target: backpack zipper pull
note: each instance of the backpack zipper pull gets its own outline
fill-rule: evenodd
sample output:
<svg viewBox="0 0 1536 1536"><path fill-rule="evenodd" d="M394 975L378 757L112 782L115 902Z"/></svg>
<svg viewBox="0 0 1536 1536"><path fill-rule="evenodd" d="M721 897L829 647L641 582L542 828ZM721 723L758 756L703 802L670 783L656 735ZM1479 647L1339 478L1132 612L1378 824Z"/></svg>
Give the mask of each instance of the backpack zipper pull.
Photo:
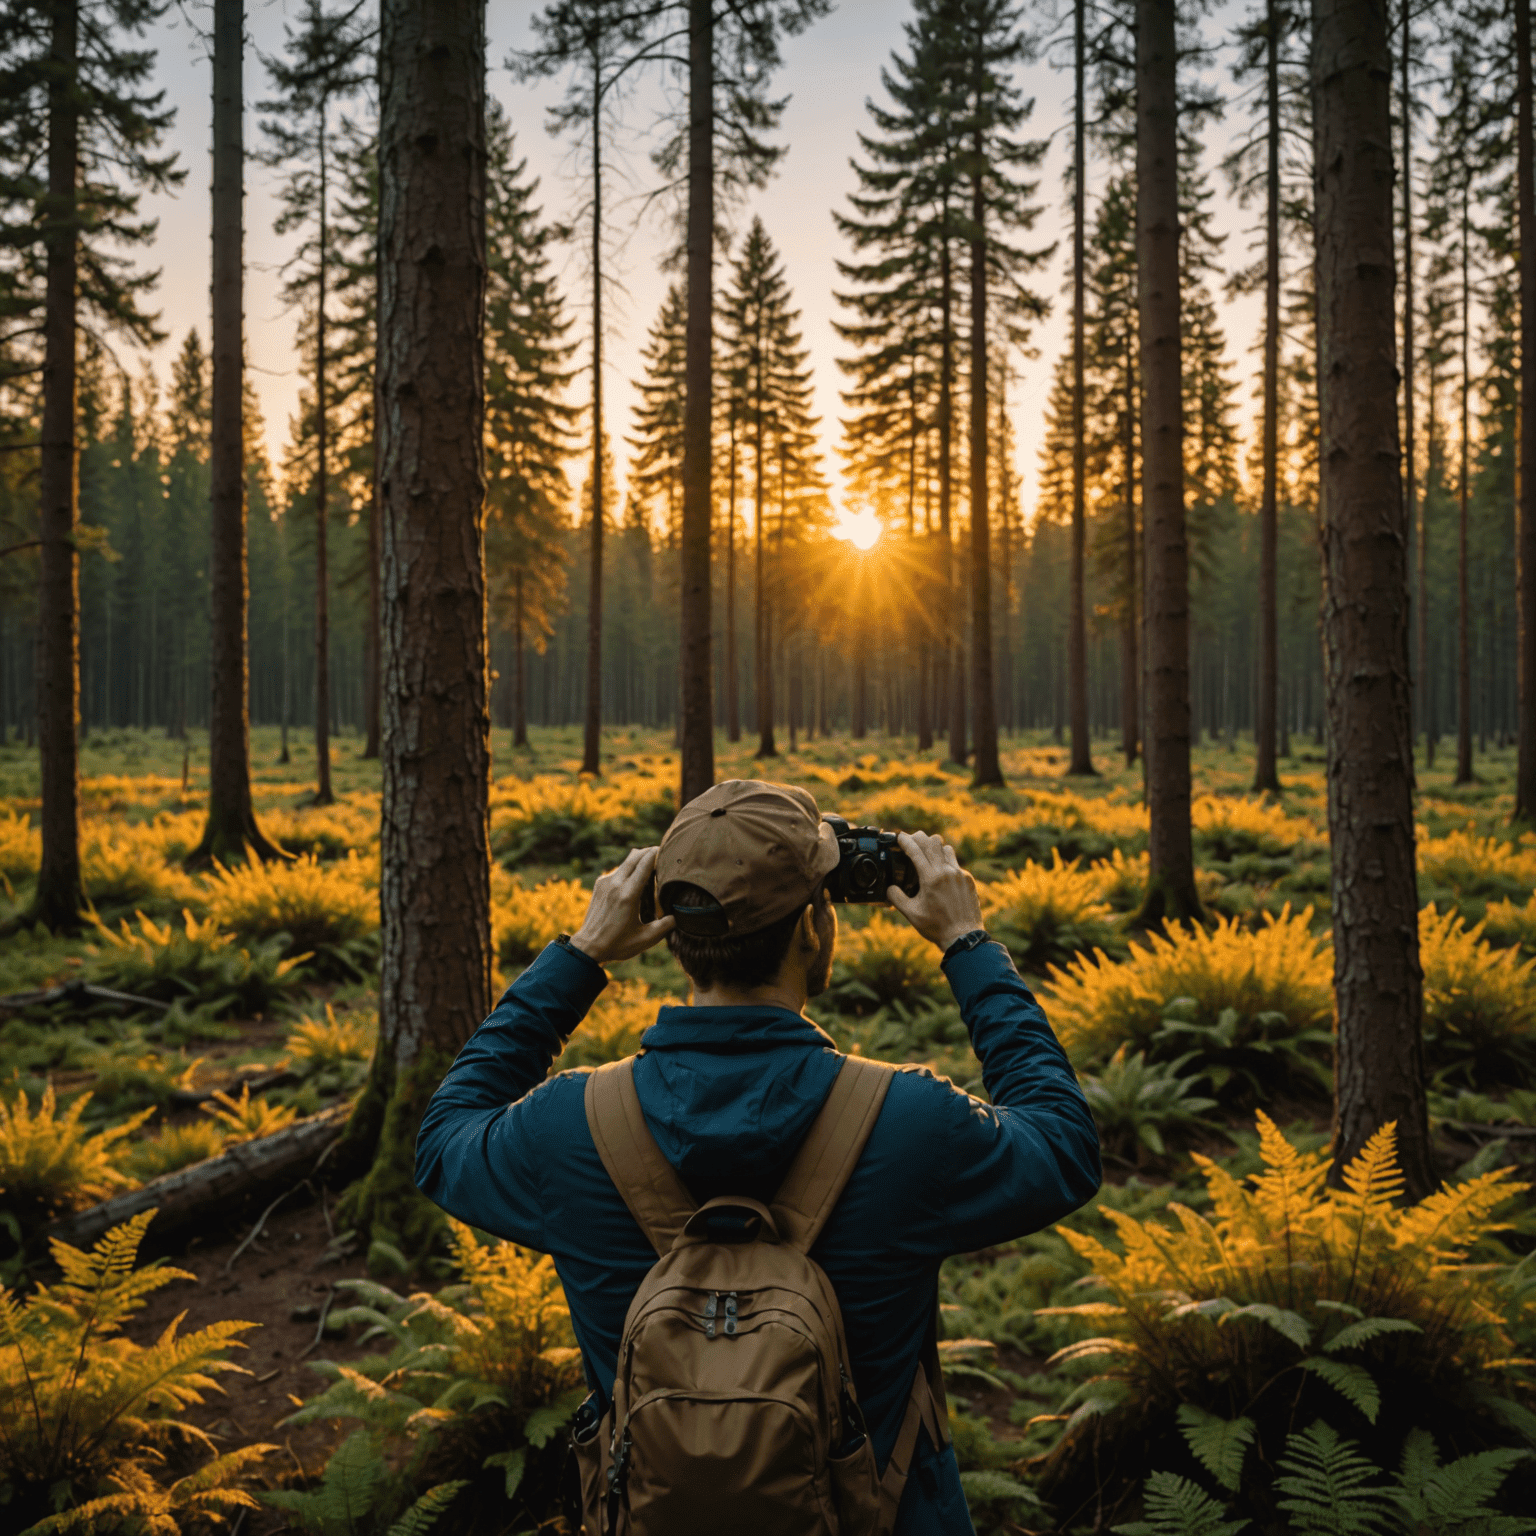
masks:
<svg viewBox="0 0 1536 1536"><path fill-rule="evenodd" d="M715 1320L717 1313L721 1294L717 1292L711 1292L708 1297L704 1312L705 1324L704 1331L706 1338L715 1338Z"/></svg>
<svg viewBox="0 0 1536 1536"><path fill-rule="evenodd" d="M724 1331L728 1336L737 1334L737 1318L738 1304L737 1293L732 1292L726 1294L725 1303L725 1317Z"/></svg>

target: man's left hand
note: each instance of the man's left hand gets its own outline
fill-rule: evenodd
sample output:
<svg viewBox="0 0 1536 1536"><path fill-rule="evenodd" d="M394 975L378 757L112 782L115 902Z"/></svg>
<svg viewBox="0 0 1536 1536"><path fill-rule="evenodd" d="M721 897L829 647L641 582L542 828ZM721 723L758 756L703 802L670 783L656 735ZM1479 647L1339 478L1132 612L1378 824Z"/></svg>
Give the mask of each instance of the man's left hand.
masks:
<svg viewBox="0 0 1536 1536"><path fill-rule="evenodd" d="M648 923L641 922L639 908L642 894L653 877L658 847L632 850L618 867L595 880L591 901L580 929L571 937L570 944L600 965L631 958L663 939L674 927L674 918L668 914Z"/></svg>

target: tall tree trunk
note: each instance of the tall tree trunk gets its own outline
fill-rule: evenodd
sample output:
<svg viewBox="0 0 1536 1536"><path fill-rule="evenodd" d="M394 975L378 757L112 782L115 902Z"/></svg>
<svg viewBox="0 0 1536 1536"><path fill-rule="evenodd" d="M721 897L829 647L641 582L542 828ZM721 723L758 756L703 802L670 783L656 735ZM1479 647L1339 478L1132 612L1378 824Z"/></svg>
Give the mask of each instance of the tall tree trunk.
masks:
<svg viewBox="0 0 1536 1536"><path fill-rule="evenodd" d="M1411 0L1400 0L1402 28L1400 75L1404 254L1403 277L1403 368L1404 492L1410 538L1417 522L1416 654L1413 680L1418 695L1416 713L1425 729L1427 765L1432 766L1434 746L1428 707L1431 685L1428 668L1427 525L1427 495L1421 509L1417 493L1415 405L1415 286L1412 160L1411 68ZM1415 722L1410 718L1410 735Z"/></svg>
<svg viewBox="0 0 1536 1536"><path fill-rule="evenodd" d="M1073 464L1070 595L1068 643L1068 673L1070 748L1069 775L1093 775L1088 699L1085 581L1086 551L1086 372L1085 301L1086 277L1085 231L1086 219L1086 0L1074 0L1073 271Z"/></svg>
<svg viewBox="0 0 1536 1536"><path fill-rule="evenodd" d="M379 47L379 450L383 564L384 706L381 906L380 1037L370 1078L341 1153L373 1154L371 1171L349 1198L348 1221L361 1232L390 1231L407 1252L420 1247L437 1223L413 1197L413 1142L425 1104L457 1051L490 1007L488 798L490 738L484 549L483 336L485 285L485 17L483 0L382 0Z"/></svg>
<svg viewBox="0 0 1536 1536"><path fill-rule="evenodd" d="M363 758L376 760L380 755L380 564L381 554L377 475L376 468L369 501L367 526L368 548L368 605L363 653L364 669L364 698L363 703L365 738ZM374 423L378 421L377 402L375 398Z"/></svg>
<svg viewBox="0 0 1536 1536"><path fill-rule="evenodd" d="M317 278L315 405L317 465L315 483L316 558L314 728L317 768L317 788L312 802L317 805L334 804L329 746L331 697L329 663L328 522L328 441L326 312L328 267L326 108L322 102L319 124L319 252Z"/></svg>
<svg viewBox="0 0 1536 1536"><path fill-rule="evenodd" d="M1281 125L1279 65L1281 20L1279 0L1267 0L1266 35L1266 89L1267 95L1265 293L1263 360L1262 484L1260 515L1259 657L1254 790L1279 793L1280 787L1276 757L1278 681L1278 388L1280 325L1280 279Z"/></svg>
<svg viewBox="0 0 1536 1536"><path fill-rule="evenodd" d="M762 374L763 347L759 312L757 348L754 514L755 561L754 593L755 605L755 697L759 743L755 756L772 757L777 755L774 731L774 715L771 612L764 538L764 418L766 407Z"/></svg>
<svg viewBox="0 0 1536 1536"><path fill-rule="evenodd" d="M1473 782L1471 714L1471 664L1469 591L1469 434L1471 286L1470 277L1470 173L1463 167L1461 226L1461 364L1459 469L1458 482L1458 548L1457 751L1456 784L1467 784Z"/></svg>
<svg viewBox="0 0 1536 1536"><path fill-rule="evenodd" d="M957 593L955 548L952 524L953 471L952 466L952 444L954 377L953 268L948 232L948 207L942 213L941 270L941 355L939 408L939 482L940 530L944 545L945 600L941 620L947 627L939 664L947 676L949 700L949 757L960 764L967 759L964 675L965 667L964 627Z"/></svg>
<svg viewBox="0 0 1536 1536"><path fill-rule="evenodd" d="M972 238L970 244L970 434L969 438L972 620L972 664L974 727L973 786L1001 785L1004 781L999 762L992 639L988 419L987 281L986 207L983 181L979 170L972 182ZM981 166L986 147L981 131L976 132L972 150Z"/></svg>
<svg viewBox="0 0 1536 1536"><path fill-rule="evenodd" d="M1313 0L1316 286L1329 796L1337 1033L1333 1179L1384 1122L1396 1121L1399 1153L1409 1198L1423 1198L1434 1186L1423 1079L1422 1002L1413 816L1413 767L1406 560L1409 531L1400 467L1396 395L1390 75L1391 54L1384 0Z"/></svg>
<svg viewBox="0 0 1536 1536"><path fill-rule="evenodd" d="M1008 369L1004 367L1000 380L998 414L998 451L1002 546L1000 551L1002 587L999 606L999 654L1000 670L999 689L1003 703L1001 725L1011 737L1016 728L1014 673L1011 628L1011 611L1013 572L1012 487L1008 450L1007 415Z"/></svg>
<svg viewBox="0 0 1536 1536"><path fill-rule="evenodd" d="M593 457L592 474L593 500L590 531L585 716L582 773L601 774L601 756L604 491L603 477L602 266L601 58L594 45L592 61L592 255L593 375L592 379Z"/></svg>
<svg viewBox="0 0 1536 1536"><path fill-rule="evenodd" d="M41 858L34 900L27 919L57 929L78 929L83 899L79 845L79 599L77 550L78 486L76 439L76 324L78 241L77 181L79 157L78 37L79 19L77 0L54 0L49 51L45 308L39 496L40 570L36 693L41 782Z"/></svg>
<svg viewBox="0 0 1536 1536"><path fill-rule="evenodd" d="M213 91L212 271L210 509L210 669L211 681L209 811L202 839L187 861L190 868L238 861L248 847L264 860L282 854L261 832L254 817L249 764L248 576L245 497L243 343L243 84L244 0L216 0L214 16Z"/></svg>
<svg viewBox="0 0 1536 1536"><path fill-rule="evenodd" d="M1518 683L1517 760L1514 820L1536 820L1536 150L1533 146L1533 98L1530 0L1514 0L1517 83L1517 195L1520 313L1520 392L1517 561L1518 613Z"/></svg>
<svg viewBox="0 0 1536 1536"><path fill-rule="evenodd" d="M1134 360L1128 353L1126 382L1127 396L1122 422L1125 498L1124 502L1126 587L1121 633L1121 714L1122 750L1126 767L1132 766L1139 756L1141 671L1139 639L1141 605L1137 601L1139 568L1136 499L1135 431L1136 424Z"/></svg>
<svg viewBox="0 0 1536 1536"><path fill-rule="evenodd" d="M687 803L714 783L712 679L711 673L712 369L714 190L714 0L689 0L689 158L688 162L686 380L681 548L681 640L680 805Z"/></svg>
<svg viewBox="0 0 1536 1536"><path fill-rule="evenodd" d="M1139 919L1146 924L1194 918L1201 912L1194 874L1191 827L1189 620L1188 553L1184 507L1180 292L1176 11L1174 0L1137 0L1137 236L1146 594L1147 705L1146 760L1150 824L1148 893Z"/></svg>
<svg viewBox="0 0 1536 1536"><path fill-rule="evenodd" d="M514 578L514 659L513 682L513 748L528 747L527 726L526 654L522 569L517 569Z"/></svg>
<svg viewBox="0 0 1536 1536"><path fill-rule="evenodd" d="M733 743L740 743L741 735L740 687L736 604L737 594L735 559L735 539L738 463L737 419L736 402L732 399L729 423L730 480L728 498L728 530L726 584L726 649L725 684L728 740Z"/></svg>

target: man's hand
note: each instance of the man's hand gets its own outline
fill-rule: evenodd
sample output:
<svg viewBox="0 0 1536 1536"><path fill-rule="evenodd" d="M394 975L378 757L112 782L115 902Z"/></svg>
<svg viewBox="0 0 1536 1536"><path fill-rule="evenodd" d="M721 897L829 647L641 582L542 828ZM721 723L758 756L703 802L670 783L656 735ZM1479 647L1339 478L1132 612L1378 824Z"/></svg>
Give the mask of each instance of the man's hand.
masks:
<svg viewBox="0 0 1536 1536"><path fill-rule="evenodd" d="M974 878L960 866L955 850L938 835L899 833L897 842L912 862L920 885L917 897L909 897L898 886L887 887L887 897L920 934L944 950L962 936L984 926Z"/></svg>
<svg viewBox="0 0 1536 1536"><path fill-rule="evenodd" d="M647 924L641 921L639 911L641 896L652 877L659 850L655 847L632 850L618 867L595 880L591 901L580 929L570 938L571 945L599 964L632 958L661 940L674 927L674 917L667 915Z"/></svg>

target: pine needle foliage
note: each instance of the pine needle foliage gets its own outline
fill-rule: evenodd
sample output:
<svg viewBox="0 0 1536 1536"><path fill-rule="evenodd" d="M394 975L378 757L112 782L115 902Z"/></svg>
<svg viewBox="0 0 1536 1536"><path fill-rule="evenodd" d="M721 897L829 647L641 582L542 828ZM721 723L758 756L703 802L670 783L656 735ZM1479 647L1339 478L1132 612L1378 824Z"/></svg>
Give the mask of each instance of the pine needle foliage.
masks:
<svg viewBox="0 0 1536 1536"><path fill-rule="evenodd" d="M226 1319L184 1336L174 1320L151 1345L139 1345L121 1331L149 1295L172 1280L195 1278L184 1271L161 1265L134 1268L140 1243L154 1213L151 1209L108 1232L88 1254L55 1240L50 1249L63 1278L24 1297L9 1289L0 1295L0 1489L12 1529L24 1529L50 1514L75 1515L56 1529L86 1529L84 1507L99 1497L102 1519L128 1526L136 1519L154 1531L172 1530L176 1510L208 1518L253 1500L227 1486L265 1446L241 1456L218 1458L192 1477L163 1490L152 1472L171 1446L214 1448L202 1431L177 1416L217 1387L217 1376L240 1368L222 1357L253 1324Z"/></svg>
<svg viewBox="0 0 1536 1536"><path fill-rule="evenodd" d="M1299 1151L1262 1112L1257 1118L1263 1170L1245 1183L1196 1153L1211 1208L1206 1215L1172 1202L1165 1222L1104 1210L1117 1244L1062 1226L1060 1235L1091 1268L1105 1299L1039 1312L1093 1326L1095 1334L1058 1350L1053 1362L1091 1371L1060 1414L1061 1432L1043 1465L1043 1492L1065 1513L1099 1485L1111 1506L1154 1467L1176 1467L1193 1454L1228 1487L1264 1481L1296 1417L1319 1418L1357 1437L1379 1464L1394 1459L1408 1429L1425 1427L1459 1449L1495 1447L1536 1431L1512 1361L1521 1305L1490 1267L1468 1261L1473 1247L1500 1228L1499 1208L1526 1188L1500 1169L1441 1189L1417 1205L1405 1208L1392 1124L1379 1130L1346 1170L1343 1189L1326 1188L1327 1153Z"/></svg>

